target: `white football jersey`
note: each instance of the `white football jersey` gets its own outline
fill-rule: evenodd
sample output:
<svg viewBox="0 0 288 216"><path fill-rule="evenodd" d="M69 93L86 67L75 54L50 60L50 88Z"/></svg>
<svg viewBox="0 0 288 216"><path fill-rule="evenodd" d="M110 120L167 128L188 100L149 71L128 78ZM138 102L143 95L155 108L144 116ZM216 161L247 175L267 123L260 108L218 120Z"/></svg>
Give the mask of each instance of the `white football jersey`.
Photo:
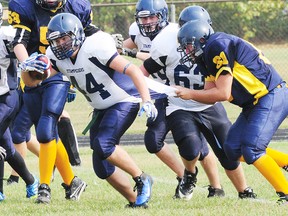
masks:
<svg viewBox="0 0 288 216"><path fill-rule="evenodd" d="M180 65L179 61L181 57L181 53L176 50L179 46L177 40L178 24L174 23L170 23L153 39L150 53L152 59L162 66L166 68L166 74L170 85L179 85L187 88L194 89L200 89L204 87L204 78L199 69L195 64L190 70L188 65ZM206 104L201 103L191 100L184 100L180 98L172 97L168 97L168 105L166 109L166 114L169 115L173 112L177 110L197 111L201 111L211 106ZM160 59L160 57L166 57L166 61L164 64Z"/></svg>
<svg viewBox="0 0 288 216"><path fill-rule="evenodd" d="M131 78L128 76L113 70L107 66L114 57L118 55L113 38L107 33L100 31L86 38L81 47L77 55L77 58L72 61L68 58L63 60L58 60L49 47L47 50L46 54L51 60L52 64L58 68L60 72L67 76L73 85L82 93L93 108L101 110L120 102L133 102L137 103L141 102L141 98ZM174 89L169 88L170 91L174 92ZM158 95L160 93L154 93Z"/></svg>
<svg viewBox="0 0 288 216"><path fill-rule="evenodd" d="M149 53L151 49L152 40L148 37L144 37L140 32L138 26L136 22L133 23L132 23L129 29L129 34L131 38L132 35L134 39L134 43L137 45L138 51L143 52ZM156 73L151 75L155 80L164 84L167 84L167 78L164 70L161 70Z"/></svg>
<svg viewBox="0 0 288 216"><path fill-rule="evenodd" d="M14 63L16 68L16 59L12 59L6 56L10 53L9 52L7 44L12 41L15 35L16 31L12 26L1 26L0 31L0 95L7 93L10 89L9 83L8 68L12 69L12 75L14 78L13 83L17 82L17 76L15 77L14 73L15 73L14 69L17 69L11 67Z"/></svg>

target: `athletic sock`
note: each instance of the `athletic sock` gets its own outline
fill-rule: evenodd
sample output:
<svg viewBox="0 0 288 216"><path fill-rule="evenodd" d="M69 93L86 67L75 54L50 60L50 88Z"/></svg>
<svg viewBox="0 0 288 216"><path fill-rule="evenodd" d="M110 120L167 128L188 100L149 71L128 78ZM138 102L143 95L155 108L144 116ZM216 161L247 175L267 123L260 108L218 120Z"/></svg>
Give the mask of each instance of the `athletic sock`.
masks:
<svg viewBox="0 0 288 216"><path fill-rule="evenodd" d="M288 164L288 154L275 150L276 149L267 148L266 150L266 154L270 156L278 165L280 167L287 166Z"/></svg>
<svg viewBox="0 0 288 216"><path fill-rule="evenodd" d="M288 194L288 183L283 173L276 162L268 155L264 155L254 162L253 164L263 176L267 179L277 192L283 192L284 194Z"/></svg>
<svg viewBox="0 0 288 216"><path fill-rule="evenodd" d="M63 180L66 185L70 185L74 177L74 174L69 162L69 158L65 148L61 140L62 139L59 139L57 145L57 154L55 164Z"/></svg>
<svg viewBox="0 0 288 216"><path fill-rule="evenodd" d="M50 183L53 171L53 168L55 164L57 148L56 141L55 139L47 143L40 143L39 161L40 183L41 184L45 184L50 185Z"/></svg>

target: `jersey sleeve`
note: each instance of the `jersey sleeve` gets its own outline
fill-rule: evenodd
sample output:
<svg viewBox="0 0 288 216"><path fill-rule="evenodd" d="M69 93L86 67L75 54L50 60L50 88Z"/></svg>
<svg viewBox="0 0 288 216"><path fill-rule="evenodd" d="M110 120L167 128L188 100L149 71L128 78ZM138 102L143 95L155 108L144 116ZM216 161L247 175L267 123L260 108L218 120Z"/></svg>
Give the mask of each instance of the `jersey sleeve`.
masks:
<svg viewBox="0 0 288 216"><path fill-rule="evenodd" d="M92 11L90 1L86 0L78 0L76 1L68 0L65 6L67 11L73 14L79 18L82 24L84 29L89 26L92 22Z"/></svg>
<svg viewBox="0 0 288 216"><path fill-rule="evenodd" d="M95 34L89 37L90 41L97 41L97 42L87 48L88 46L84 47L90 50L89 52L92 53L92 56L96 56L98 60L101 64L107 66L108 68L110 63L118 54L117 49L116 49L114 40L111 35L105 32L100 31Z"/></svg>
<svg viewBox="0 0 288 216"><path fill-rule="evenodd" d="M232 73L232 69L230 69L234 67L235 54L234 53L235 48L231 42L231 41L227 40L223 40L219 39L220 40L214 40L212 44L211 44L206 48L208 48L205 52L204 56L207 67L208 72L214 77L215 81L221 74L224 71L231 73ZM206 80L210 77L206 75Z"/></svg>
<svg viewBox="0 0 288 216"><path fill-rule="evenodd" d="M33 18L34 10L34 6L31 1L24 1L26 2L19 0L11 0L13 1L9 1L9 5L8 7L9 13L8 11L9 16L8 19L8 23L14 27L15 28L19 28L24 29L27 31L31 32L32 26L33 26L35 21ZM25 4L25 8L24 6Z"/></svg>

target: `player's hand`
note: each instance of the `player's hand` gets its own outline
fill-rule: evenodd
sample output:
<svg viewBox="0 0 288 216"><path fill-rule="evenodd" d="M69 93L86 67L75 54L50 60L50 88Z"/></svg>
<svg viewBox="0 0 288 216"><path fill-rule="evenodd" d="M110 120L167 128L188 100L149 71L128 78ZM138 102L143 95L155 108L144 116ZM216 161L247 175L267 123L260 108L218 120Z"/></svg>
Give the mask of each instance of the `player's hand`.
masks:
<svg viewBox="0 0 288 216"><path fill-rule="evenodd" d="M117 49L122 49L123 47L123 43L124 39L122 35L123 34L113 34L110 36L112 36L115 42L115 45Z"/></svg>
<svg viewBox="0 0 288 216"><path fill-rule="evenodd" d="M144 102L140 110L138 115L140 116L145 112L146 112L146 116L153 121L157 118L158 112L158 111L155 106L151 101L146 101L148 102Z"/></svg>
<svg viewBox="0 0 288 216"><path fill-rule="evenodd" d="M75 87L71 87L70 89L69 87L68 94L66 100L68 103L69 103L75 100L76 96L76 88Z"/></svg>
<svg viewBox="0 0 288 216"><path fill-rule="evenodd" d="M31 54L27 59L20 64L20 69L25 72L34 71L36 71L42 74L44 74L44 71L48 69L50 66L50 65L40 60L37 60L41 57L45 55L41 54L38 54L36 51L35 53Z"/></svg>
<svg viewBox="0 0 288 216"><path fill-rule="evenodd" d="M5 160L6 156L6 151L1 145L0 147L0 161Z"/></svg>
<svg viewBox="0 0 288 216"><path fill-rule="evenodd" d="M131 50L131 49L126 48L122 48L122 52L120 54L122 55L129 56L133 58L136 58L137 53L137 49L135 48Z"/></svg>

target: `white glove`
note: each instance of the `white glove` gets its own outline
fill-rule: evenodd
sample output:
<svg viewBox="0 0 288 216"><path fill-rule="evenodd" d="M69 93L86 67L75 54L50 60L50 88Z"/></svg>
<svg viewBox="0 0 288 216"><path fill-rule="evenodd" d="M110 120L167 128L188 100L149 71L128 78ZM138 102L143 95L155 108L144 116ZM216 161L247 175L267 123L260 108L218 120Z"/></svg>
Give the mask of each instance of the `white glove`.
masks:
<svg viewBox="0 0 288 216"><path fill-rule="evenodd" d="M115 42L115 45L117 49L122 49L123 47L123 43L124 39L122 35L123 34L113 34L110 36L112 36Z"/></svg>
<svg viewBox="0 0 288 216"><path fill-rule="evenodd" d="M158 112L158 111L155 106L151 101L148 101L144 103L143 104L139 112L138 116L140 116L145 112L146 112L146 116L153 121L157 118Z"/></svg>
<svg viewBox="0 0 288 216"><path fill-rule="evenodd" d="M1 145L0 148L0 161L5 160L7 153L6 155L6 151Z"/></svg>
<svg viewBox="0 0 288 216"><path fill-rule="evenodd" d="M41 54L38 54L36 51L35 53L31 54L27 59L20 64L20 69L23 71L29 72L30 71L36 71L42 74L44 74L44 71L48 69L50 65L40 60L37 60L41 57L45 55Z"/></svg>

